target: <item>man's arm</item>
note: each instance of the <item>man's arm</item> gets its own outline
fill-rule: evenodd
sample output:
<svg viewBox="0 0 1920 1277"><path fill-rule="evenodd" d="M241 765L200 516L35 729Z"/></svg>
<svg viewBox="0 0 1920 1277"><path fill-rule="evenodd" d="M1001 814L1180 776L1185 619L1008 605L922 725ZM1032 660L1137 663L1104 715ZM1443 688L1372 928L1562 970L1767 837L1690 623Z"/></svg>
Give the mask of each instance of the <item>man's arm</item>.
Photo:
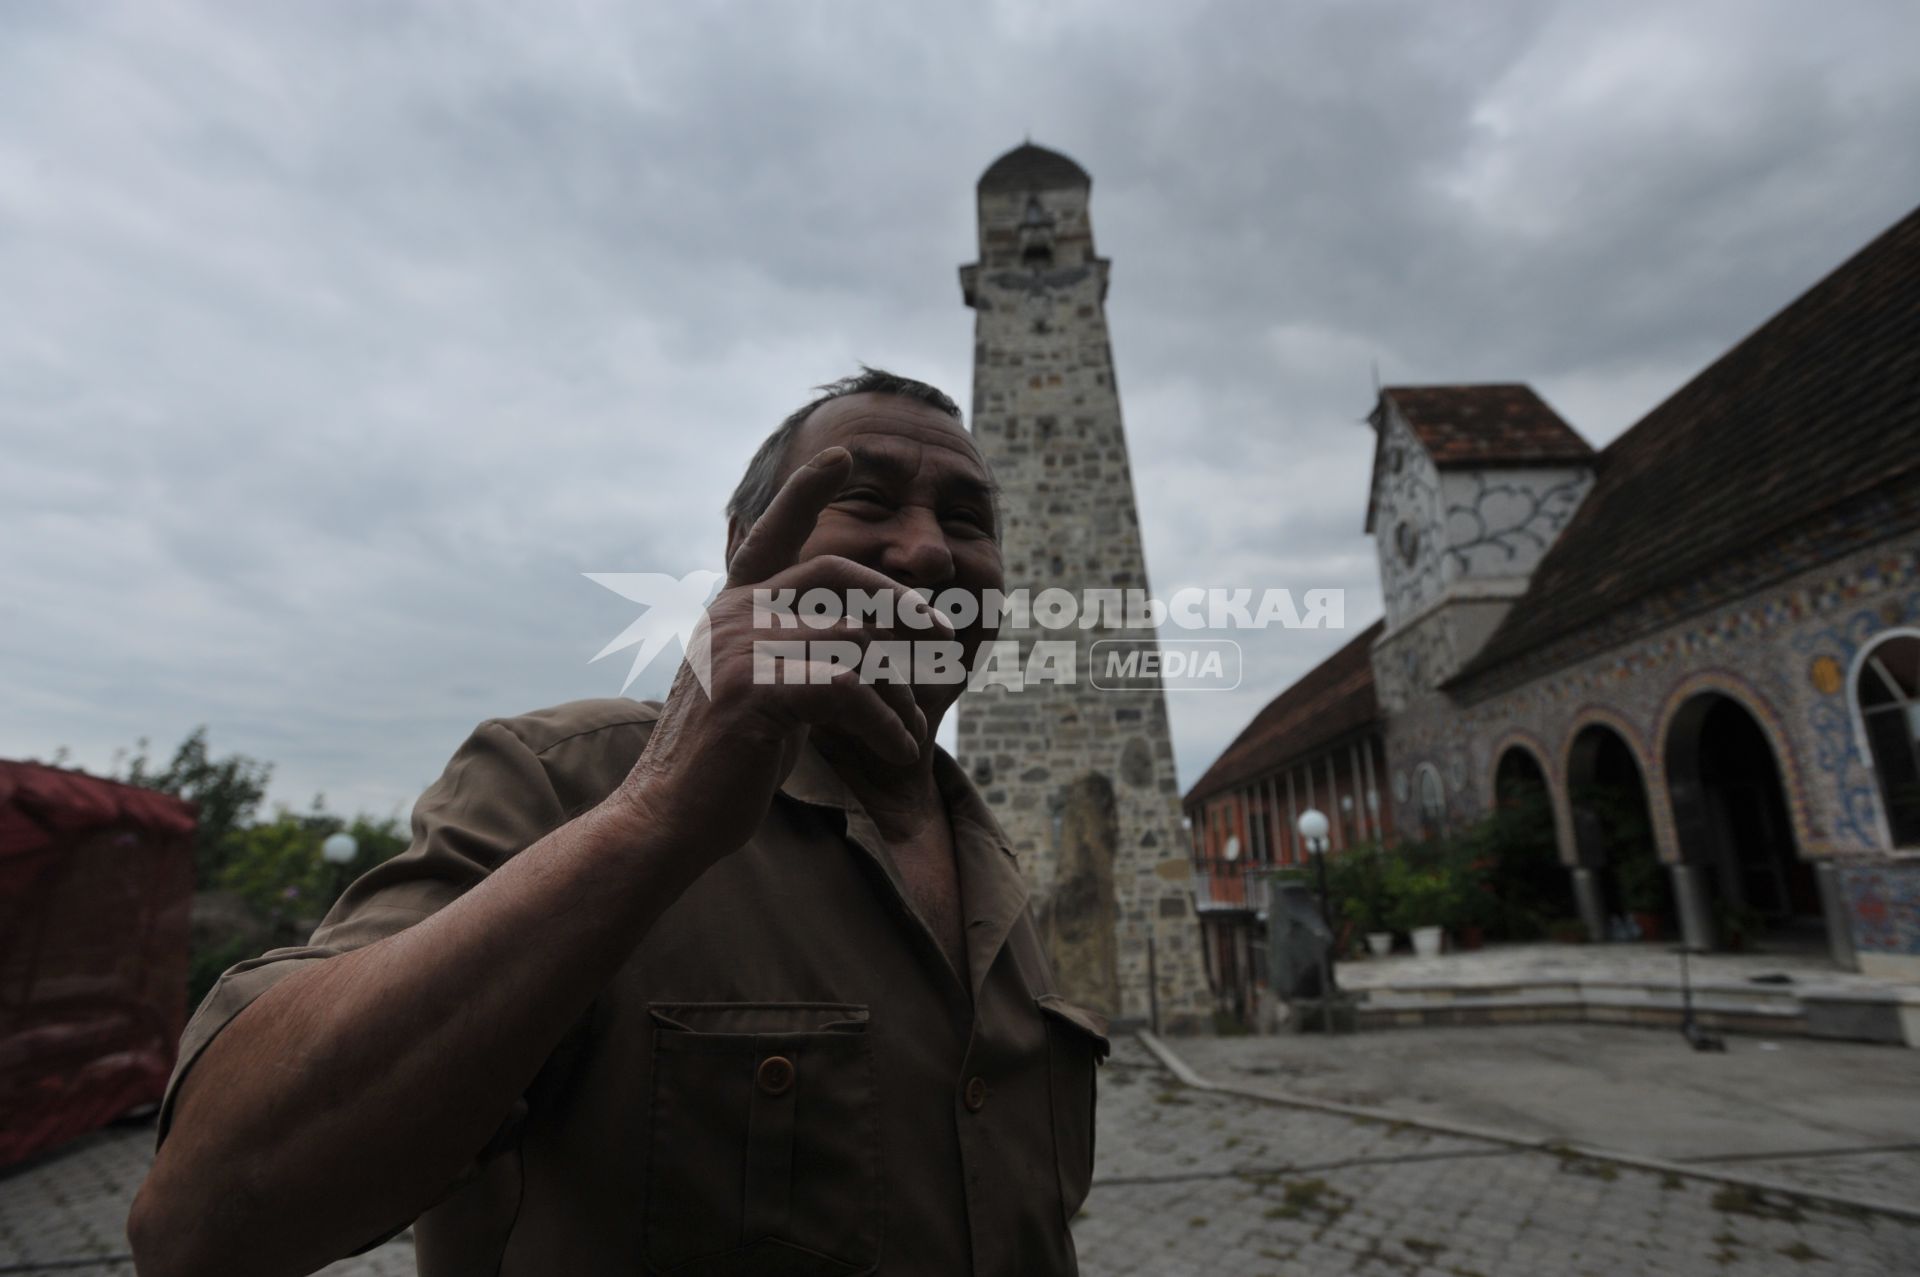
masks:
<svg viewBox="0 0 1920 1277"><path fill-rule="evenodd" d="M381 940L296 971L257 998L208 1044L180 1081L170 1129L127 1224L139 1271L146 1276L304 1274L405 1223L436 1202L485 1145L561 1039L659 917L706 868L750 838L815 723L829 722L862 738L877 757L901 766L931 750L927 723L905 687L863 685L845 669L769 685L756 679L755 643L764 637L752 606L753 587L891 590L935 632L952 637L946 620L880 573L828 556L797 562L809 530L846 478L851 458L833 448L794 473L733 556L728 587L709 609L711 684L703 692L684 663L645 749L624 783L602 803L524 848L505 848L505 861L421 921ZM842 631L836 636L863 641L890 635ZM482 784L495 805L517 801Z"/></svg>
<svg viewBox="0 0 1920 1277"><path fill-rule="evenodd" d="M546 836L434 915L378 943L299 970L266 992L208 1045L180 1086L171 1130L129 1216L129 1232L141 1274L303 1274L410 1220L436 1201L490 1138L569 1026L582 1014L661 911L682 893L706 858L673 846L632 794L622 794Z"/></svg>

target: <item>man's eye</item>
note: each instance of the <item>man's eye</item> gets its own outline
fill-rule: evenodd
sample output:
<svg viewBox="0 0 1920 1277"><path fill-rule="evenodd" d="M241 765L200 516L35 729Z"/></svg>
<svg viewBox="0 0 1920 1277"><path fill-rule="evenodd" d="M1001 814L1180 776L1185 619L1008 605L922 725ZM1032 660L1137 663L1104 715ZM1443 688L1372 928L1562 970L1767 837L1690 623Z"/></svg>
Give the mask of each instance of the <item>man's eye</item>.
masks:
<svg viewBox="0 0 1920 1277"><path fill-rule="evenodd" d="M860 515L871 515L883 512L889 507L879 493L868 490L858 490L841 494L834 504L845 507L854 507L853 512Z"/></svg>
<svg viewBox="0 0 1920 1277"><path fill-rule="evenodd" d="M946 521L959 523L964 526L984 531L990 527L990 522L984 512L971 508L958 508L948 512L945 517Z"/></svg>

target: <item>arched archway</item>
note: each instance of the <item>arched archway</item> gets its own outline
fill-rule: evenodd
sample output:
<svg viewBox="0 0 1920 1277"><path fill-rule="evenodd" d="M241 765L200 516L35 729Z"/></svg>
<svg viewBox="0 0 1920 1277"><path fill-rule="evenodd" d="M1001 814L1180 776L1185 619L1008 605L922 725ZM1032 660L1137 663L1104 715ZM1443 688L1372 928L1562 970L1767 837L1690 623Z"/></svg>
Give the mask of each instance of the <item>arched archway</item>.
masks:
<svg viewBox="0 0 1920 1277"><path fill-rule="evenodd" d="M1498 760L1495 773L1495 803L1503 809L1548 795L1546 773L1532 751L1516 743L1507 747Z"/></svg>
<svg viewBox="0 0 1920 1277"><path fill-rule="evenodd" d="M1560 861L1552 796L1546 772L1534 751L1516 742L1502 752L1495 767L1494 784L1497 835L1493 845L1510 938L1531 938L1548 932L1555 923L1577 918L1579 911L1568 867Z"/></svg>
<svg viewBox="0 0 1920 1277"><path fill-rule="evenodd" d="M1778 758L1759 720L1736 698L1720 691L1703 691L1686 700L1672 717L1664 744L1665 767L1682 861L1696 873L1713 914L1714 932L1720 945L1740 946L1766 931L1776 940L1795 937L1824 946L1825 932L1818 886L1813 870L1798 854Z"/></svg>
<svg viewBox="0 0 1920 1277"><path fill-rule="evenodd" d="M1659 939L1677 934L1670 875L1657 854L1646 784L1631 747L1618 731L1605 723L1589 723L1574 737L1568 755L1568 785L1579 864L1594 875L1607 939Z"/></svg>
<svg viewBox="0 0 1920 1277"><path fill-rule="evenodd" d="M1870 761L1878 782L1886 835L1892 848L1920 847L1920 632L1900 628L1878 637L1856 657L1852 679L1853 705L1863 753Z"/></svg>

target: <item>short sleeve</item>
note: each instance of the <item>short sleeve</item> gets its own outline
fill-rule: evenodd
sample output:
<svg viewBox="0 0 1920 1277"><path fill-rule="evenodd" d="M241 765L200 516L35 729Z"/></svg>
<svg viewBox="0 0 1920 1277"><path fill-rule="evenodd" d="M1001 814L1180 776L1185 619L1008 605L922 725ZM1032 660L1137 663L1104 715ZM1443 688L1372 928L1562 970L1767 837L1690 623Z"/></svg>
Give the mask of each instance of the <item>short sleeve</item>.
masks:
<svg viewBox="0 0 1920 1277"><path fill-rule="evenodd" d="M157 1142L166 1139L182 1082L209 1042L266 991L301 968L377 942L433 914L569 818L540 759L514 731L496 719L479 726L454 755L442 776L423 793L413 809L409 850L372 869L350 885L304 946L277 949L237 964L222 975L187 1024L158 1115Z"/></svg>

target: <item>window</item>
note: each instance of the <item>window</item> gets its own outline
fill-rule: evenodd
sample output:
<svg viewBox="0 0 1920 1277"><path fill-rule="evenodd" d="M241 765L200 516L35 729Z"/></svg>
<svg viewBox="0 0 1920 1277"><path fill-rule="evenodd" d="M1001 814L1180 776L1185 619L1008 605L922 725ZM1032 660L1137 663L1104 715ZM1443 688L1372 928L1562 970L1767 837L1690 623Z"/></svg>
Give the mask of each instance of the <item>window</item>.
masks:
<svg viewBox="0 0 1920 1277"><path fill-rule="evenodd" d="M1030 199L1019 229L1023 264L1036 269L1042 269L1051 266L1053 258L1053 219L1047 215L1037 199Z"/></svg>
<svg viewBox="0 0 1920 1277"><path fill-rule="evenodd" d="M1446 803L1444 783L1437 768L1428 762L1417 769L1419 812L1424 837L1433 838L1444 832L1446 819Z"/></svg>
<svg viewBox="0 0 1920 1277"><path fill-rule="evenodd" d="M1404 564L1411 566L1417 558L1420 550L1420 532L1410 523L1403 521L1398 524L1394 533L1394 544Z"/></svg>
<svg viewBox="0 0 1920 1277"><path fill-rule="evenodd" d="M1885 639L1869 651L1861 665L1855 691L1865 737L1879 785L1893 843L1897 847L1920 846L1920 636L1902 635Z"/></svg>

